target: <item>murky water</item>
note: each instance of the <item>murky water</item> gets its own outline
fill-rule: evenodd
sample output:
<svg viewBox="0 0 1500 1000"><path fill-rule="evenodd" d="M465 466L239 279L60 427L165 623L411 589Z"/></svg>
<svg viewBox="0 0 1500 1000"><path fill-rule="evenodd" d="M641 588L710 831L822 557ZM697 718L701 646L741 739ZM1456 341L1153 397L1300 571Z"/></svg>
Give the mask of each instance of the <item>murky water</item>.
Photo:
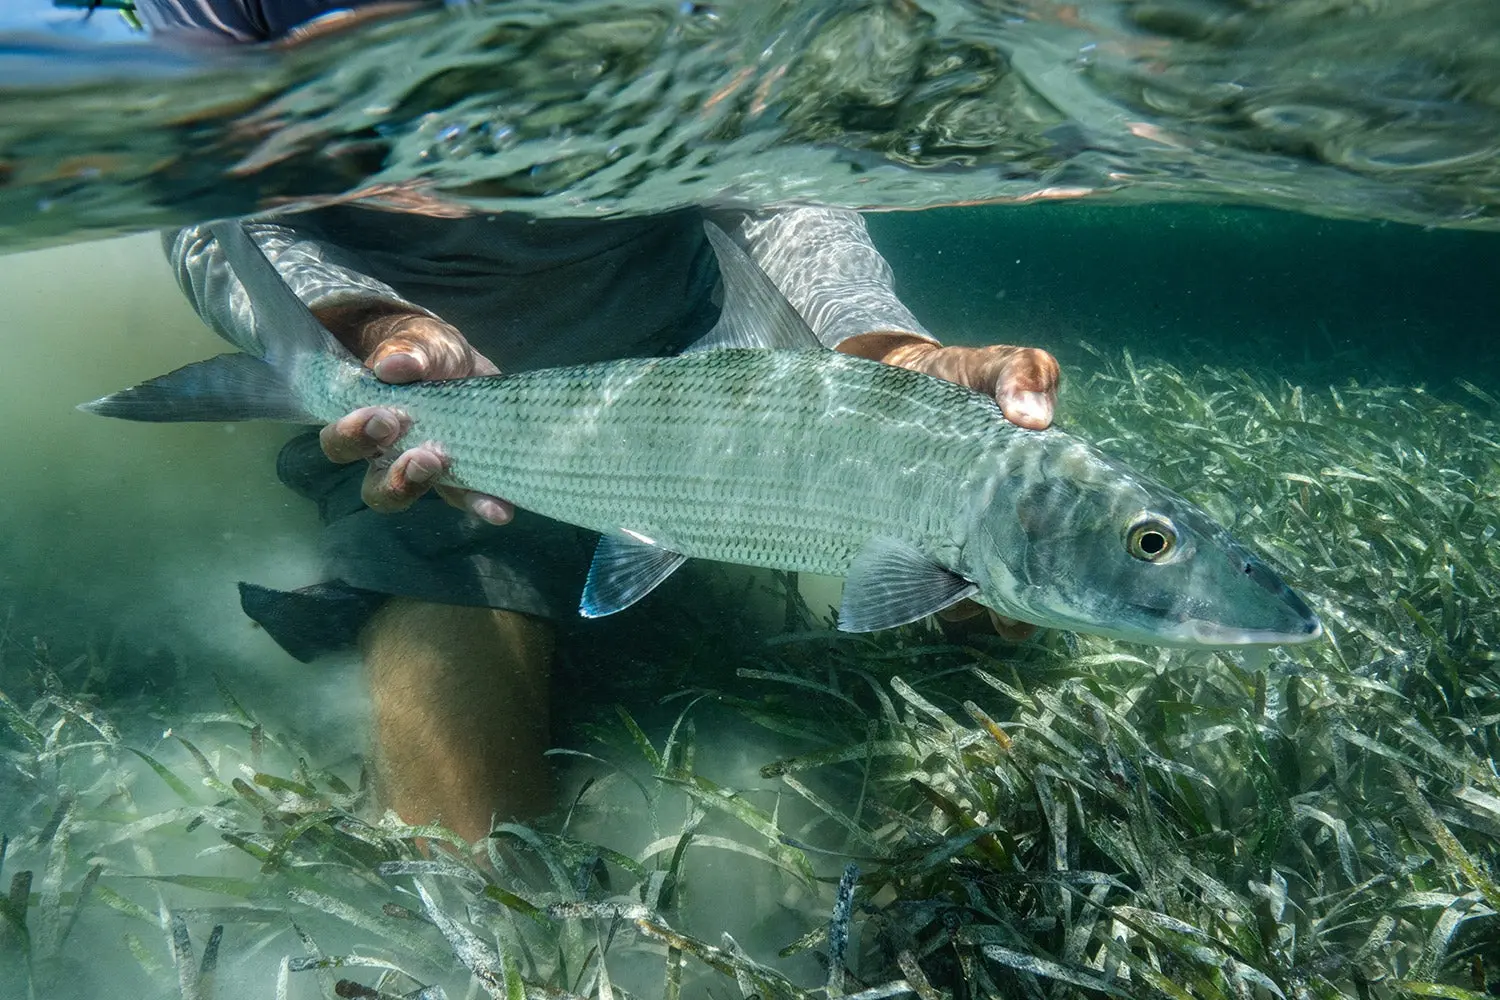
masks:
<svg viewBox="0 0 1500 1000"><path fill-rule="evenodd" d="M814 4L749 0L724 4L586 2L477 4L395 18L286 52L206 53L12 33L0 51L0 244L12 248L374 191L377 199L437 198L453 211L523 210L552 217L647 212L691 204L765 205L803 202L906 209L940 204L1086 198L1103 201L1226 200L1347 217L1478 228L1496 225L1500 14L1484 0L1245 4L1223 0L1058 3L908 2Z"/></svg>
<svg viewBox="0 0 1500 1000"><path fill-rule="evenodd" d="M219 350L219 341L193 314L172 282L157 238L145 236L14 257L0 269L0 297L6 304L5 408L18 433L6 436L5 462L37 465L33 474L17 476L7 489L8 510L0 557L9 567L1 599L17 618L54 631L86 620L99 625L91 640L107 647L118 627L129 645L151 644L150 635L199 636L219 655L249 652L261 657L274 645L257 641L251 629L211 610L233 596L233 582L222 571L230 565L258 562L260 571L284 580L297 574L299 530L310 526L305 512L263 477L242 477L241 470L266 468L285 432L265 425L173 427L164 434L90 419L72 407L119 381L127 370L143 377ZM203 581L220 577L220 591L206 594Z"/></svg>

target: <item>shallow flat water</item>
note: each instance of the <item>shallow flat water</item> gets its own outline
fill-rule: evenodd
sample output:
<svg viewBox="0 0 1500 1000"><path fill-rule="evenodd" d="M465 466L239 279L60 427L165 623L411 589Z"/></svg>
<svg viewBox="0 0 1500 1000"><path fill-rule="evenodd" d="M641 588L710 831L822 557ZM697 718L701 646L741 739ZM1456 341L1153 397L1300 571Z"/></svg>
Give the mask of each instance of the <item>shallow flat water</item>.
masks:
<svg viewBox="0 0 1500 1000"><path fill-rule="evenodd" d="M1454 988L1494 956L1494 921L1468 881L1425 836L1390 858L1388 753L1399 754L1480 866L1493 863L1500 825L1488 809L1500 698L1494 682L1500 563L1490 545L1500 518L1500 378L1483 322L1496 306L1488 272L1494 237L1229 209L1092 210L1062 205L889 216L872 225L917 313L951 340L1039 342L1065 359L1062 422L1166 478L1283 564L1325 618L1333 643L1266 662L1176 654L1055 636L1029 649L963 648L917 633L874 648L798 632L762 646L780 624L735 617L736 591L718 592L729 619L676 619L659 605L587 648L560 683L559 746L611 762L557 758L579 799L554 861L580 880L563 885L526 865L497 883L552 914L539 923L478 894L484 875L415 867L435 909L490 936L526 981L558 983L553 948L582 996L602 996L597 973L576 968L605 935L612 995L662 996L674 954L633 921L638 910L690 937L683 996L736 989L709 964L725 930L785 996L822 986L826 972L809 954L776 952L828 924L841 865L857 857L869 909L855 914L850 969L895 977L894 920L931 947L922 964L937 982L953 983L944 916L924 925L918 896L943 909L982 889L987 855L970 845L942 872L881 890L883 865L931 855L951 821L910 790L913 777L988 808L1022 843L1020 880L1114 878L1123 888L1094 897L1123 919L1227 920L1285 878L1289 899L1327 929L1302 929L1290 907L1274 934L1300 933L1327 957L1314 978L1327 995L1357 996L1347 956L1376 931L1388 938L1366 965ZM46 998L180 994L184 974L201 997L348 996L346 981L409 995L421 984L463 996L471 980L438 928L398 915L422 908L411 877L375 865L427 858L397 829L373 855L332 829L367 747L363 679L350 661L294 664L238 615L233 582L247 578L291 587L315 579L309 514L275 483L270 464L281 430L124 425L75 413L76 400L220 349L180 301L153 236L11 256L0 265L0 291L18 336L0 376L10 505L0 537L6 628L0 639L0 690L19 710L0 719L6 880L31 872L29 970L15 965L15 938L0 941L0 979ZM1146 817L1199 846L1167 858L1222 882L1229 897L1162 890L1163 872L1107 853ZM1164 759L1212 784L1203 816L1182 827L1191 795L1159 814L1129 812L1105 792L1141 779L1162 796L1182 793L1145 778ZM972 953L1001 982L1021 955L1063 962L1045 922L1070 911L1052 895L991 899L1031 922L999 960ZM592 853L607 848L660 873L687 836L681 898L667 904L627 868L588 882ZM1269 787L1293 810L1269 882L1216 844L1257 851ZM1212 947L1231 949L1244 972L1284 981L1306 973L1295 950L1248 957L1225 931L1212 931ZM668 764L649 765L613 707L629 711L659 751L684 712ZM1079 794L1076 820L1041 822L1034 795ZM968 677L975 665L1041 699L1037 711ZM1105 954L1109 927L1072 912L1086 956ZM993 761L972 703L1019 747ZM695 800L682 793L688 773L738 792ZM760 767L781 760L818 806ZM794 763L852 745L853 764ZM211 978L200 971L214 927L223 927ZM911 760L870 757L904 741L922 752ZM281 844L287 861L269 866L247 853ZM881 716L872 688L901 706L898 723ZM180 784L172 786L133 752L145 752ZM1013 785L986 786L982 761ZM1057 974L1095 975L1080 957ZM313 782L314 799L274 782ZM659 791L654 806L622 772ZM830 823L823 806L865 817Z"/></svg>
<svg viewBox="0 0 1500 1000"><path fill-rule="evenodd" d="M814 621L838 592L804 590L811 617L768 581L708 574L595 629L573 651L555 683L565 805L536 832L504 831L501 870L475 868L437 832L382 824L364 791L369 709L353 658L295 664L238 612L237 580L292 587L317 580L314 515L273 477L282 428L133 426L81 415L74 403L224 349L182 302L153 233L2 258L0 608L0 975L0 997L630 997L1029 996L1481 997L1500 989L1500 356L1494 339L1494 13L1477 4L1141 2L1126 4L506 4L406 17L288 53L164 54L118 30L37 28L0 42L0 245L9 251L362 191L433 208L590 216L712 202L762 205L804 200L898 209L977 200L998 205L873 215L870 228L914 312L947 342L1043 345L1064 362L1060 423L1162 477L1271 558L1323 616L1329 641L1260 657L1167 652L1053 632L1021 647L912 629L870 640L833 638ZM837 882L857 866L842 953Z"/></svg>

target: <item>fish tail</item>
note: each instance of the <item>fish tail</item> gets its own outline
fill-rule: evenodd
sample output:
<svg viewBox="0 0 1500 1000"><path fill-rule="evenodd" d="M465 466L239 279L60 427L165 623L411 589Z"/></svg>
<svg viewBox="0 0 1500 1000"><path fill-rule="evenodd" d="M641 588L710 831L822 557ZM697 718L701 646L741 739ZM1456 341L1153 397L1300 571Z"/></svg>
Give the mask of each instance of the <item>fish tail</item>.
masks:
<svg viewBox="0 0 1500 1000"><path fill-rule="evenodd" d="M196 363L81 405L77 409L97 415L142 422L223 422L253 420L273 420L306 423L315 422L282 374L265 360L234 352Z"/></svg>
<svg viewBox="0 0 1500 1000"><path fill-rule="evenodd" d="M128 420L152 422L205 422L259 420L317 422L293 387L294 375L301 361L315 354L348 355L344 348L296 296L237 220L212 224L211 228L225 258L244 287L251 305L255 338L239 345L248 353L226 354L194 364L79 406L86 412Z"/></svg>

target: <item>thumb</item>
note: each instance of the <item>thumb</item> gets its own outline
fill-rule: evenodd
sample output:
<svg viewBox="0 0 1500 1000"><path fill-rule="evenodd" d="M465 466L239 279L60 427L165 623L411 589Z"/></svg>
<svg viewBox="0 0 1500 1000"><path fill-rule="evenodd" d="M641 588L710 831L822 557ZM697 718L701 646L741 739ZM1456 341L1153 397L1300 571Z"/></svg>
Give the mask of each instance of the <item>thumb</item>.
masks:
<svg viewBox="0 0 1500 1000"><path fill-rule="evenodd" d="M466 377L470 375L494 373L495 367L475 352L459 331L449 324L426 315L406 315L395 317L383 317L372 322L373 329L366 330L366 342L376 341L377 345L366 359L366 365L383 381L394 383Z"/></svg>

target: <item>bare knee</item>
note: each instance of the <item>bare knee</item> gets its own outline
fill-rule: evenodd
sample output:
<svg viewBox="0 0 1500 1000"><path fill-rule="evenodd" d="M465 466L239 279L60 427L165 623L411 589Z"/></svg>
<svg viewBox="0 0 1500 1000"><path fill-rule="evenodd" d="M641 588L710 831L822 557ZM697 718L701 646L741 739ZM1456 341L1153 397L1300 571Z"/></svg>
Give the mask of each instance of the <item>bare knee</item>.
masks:
<svg viewBox="0 0 1500 1000"><path fill-rule="evenodd" d="M516 612L445 605L395 597L362 629L360 646L372 690L378 771L383 802L409 822L439 821L472 841L488 833L492 817L507 819L544 813L551 805L550 777L542 755L548 744L548 689L555 638L550 623Z"/></svg>

